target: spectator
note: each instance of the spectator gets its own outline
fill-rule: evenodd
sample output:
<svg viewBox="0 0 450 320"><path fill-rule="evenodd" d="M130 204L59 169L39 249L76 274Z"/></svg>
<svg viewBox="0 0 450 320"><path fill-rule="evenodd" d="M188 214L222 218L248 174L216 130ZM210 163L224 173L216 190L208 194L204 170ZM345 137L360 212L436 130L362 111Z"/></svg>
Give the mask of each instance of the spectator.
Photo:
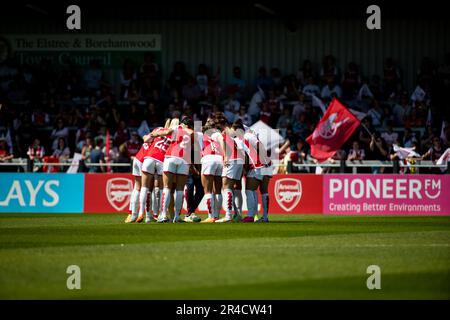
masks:
<svg viewBox="0 0 450 320"><path fill-rule="evenodd" d="M126 147L128 154L129 157L132 158L137 154L142 144L140 141L138 133L135 131L133 131L131 135L131 139L126 142Z"/></svg>
<svg viewBox="0 0 450 320"><path fill-rule="evenodd" d="M235 93L236 99L240 101L242 103L245 99L246 97L247 83L243 78L242 80L241 69L238 65L233 68L233 75L229 83L228 84L227 91L230 92Z"/></svg>
<svg viewBox="0 0 450 320"><path fill-rule="evenodd" d="M140 68L141 77L145 78L151 76L154 72L158 73L159 71L159 67L157 63L155 61L155 57L153 53L151 52L146 52L144 56L144 61Z"/></svg>
<svg viewBox="0 0 450 320"><path fill-rule="evenodd" d="M315 78L315 74L313 68L312 62L310 60L306 59L303 63L302 68L299 69L297 73L297 77L298 81L301 86L305 86L311 77L313 79ZM300 92L300 87L299 90Z"/></svg>
<svg viewBox="0 0 450 320"><path fill-rule="evenodd" d="M303 140L299 139L296 144L291 146L289 151L285 156L283 160L283 164L287 167L288 161L290 161L294 164L298 164L292 168L294 172L309 172L307 167L298 166L300 164L306 163L305 162L308 156L309 152L308 144Z"/></svg>
<svg viewBox="0 0 450 320"><path fill-rule="evenodd" d="M81 160L79 164L79 172L88 172L89 170L86 164L90 163L90 155L91 151L95 148L94 141L91 135L87 134L85 142L81 150Z"/></svg>
<svg viewBox="0 0 450 320"><path fill-rule="evenodd" d="M365 160L365 153L364 149L361 149L359 143L359 141L355 140L352 145L352 149L350 149L347 159L348 160Z"/></svg>
<svg viewBox="0 0 450 320"><path fill-rule="evenodd" d="M311 76L310 75L307 79L307 83L306 84L303 88L302 92L306 95L313 95L318 97L321 93L320 87L316 85L313 77Z"/></svg>
<svg viewBox="0 0 450 320"><path fill-rule="evenodd" d="M141 123L137 131L140 136L143 136L151 131L151 129L155 128L161 125L160 115L157 111L156 105L152 102L149 102L148 105L147 109L144 114L144 119Z"/></svg>
<svg viewBox="0 0 450 320"><path fill-rule="evenodd" d="M263 90L267 90L268 88L273 87L274 83L272 79L267 75L267 71L265 67L263 66L261 66L258 70L258 75L255 80L254 83L254 90L258 90L260 88Z"/></svg>
<svg viewBox="0 0 450 320"><path fill-rule="evenodd" d="M86 88L91 95L99 95L100 86L102 85L103 81L103 72L100 65L100 61L95 59L90 61L89 68L85 71L84 75L84 79L86 83Z"/></svg>
<svg viewBox="0 0 450 320"><path fill-rule="evenodd" d="M294 133L298 135L301 139L306 139L310 133L309 126L307 123L306 114L305 112L299 115L298 119L293 122L293 129Z"/></svg>
<svg viewBox="0 0 450 320"><path fill-rule="evenodd" d="M379 75L373 75L370 80L369 85L369 89L375 99L382 99L382 93L381 80Z"/></svg>
<svg viewBox="0 0 450 320"><path fill-rule="evenodd" d="M373 126L377 127L381 126L384 113L383 114L383 110L380 105L378 101L378 100L373 99L375 100L372 100L372 105L368 112L368 116L370 116L372 121Z"/></svg>
<svg viewBox="0 0 450 320"><path fill-rule="evenodd" d="M357 91L360 86L361 82L359 71L359 69L356 63L354 62L350 62L347 67L347 69L344 74L344 79L342 85L343 98L349 100L353 99L356 95Z"/></svg>
<svg viewBox="0 0 450 320"><path fill-rule="evenodd" d="M271 118L272 114L270 110L269 104L267 102L263 102L262 107L262 111L260 112L260 116L259 120L263 122L268 125Z"/></svg>
<svg viewBox="0 0 450 320"><path fill-rule="evenodd" d="M182 86L182 96L184 97L188 104L192 105L196 105L198 102L202 94L202 92L198 85L196 83L194 77L190 76L188 79L186 84Z"/></svg>
<svg viewBox="0 0 450 320"><path fill-rule="evenodd" d="M409 148L413 147L413 144L417 142L415 135L413 135L411 128L405 128L404 134L403 138L402 143L404 147Z"/></svg>
<svg viewBox="0 0 450 320"><path fill-rule="evenodd" d="M117 105L113 105L110 110L106 110L105 118L106 126L111 130L115 130L123 120L118 107Z"/></svg>
<svg viewBox="0 0 450 320"><path fill-rule="evenodd" d="M141 124L143 116L141 110L136 103L132 103L130 107L130 110L125 113L125 115L124 119L128 126L131 127L137 127Z"/></svg>
<svg viewBox="0 0 450 320"><path fill-rule="evenodd" d="M95 147L93 150L92 149L89 156L90 158L89 164L105 164L105 157L103 151L102 151L104 139L100 138L96 140ZM89 170L90 173L98 173L105 172L106 168L103 166L91 166Z"/></svg>
<svg viewBox="0 0 450 320"><path fill-rule="evenodd" d="M198 67L198 71L195 80L200 91L202 96L206 96L208 89L209 78L208 73L208 69L205 64L200 64Z"/></svg>
<svg viewBox="0 0 450 320"><path fill-rule="evenodd" d="M89 163L90 160L90 155L91 151L95 148L94 141L91 135L89 133L86 137L86 139L84 145L82 146L81 153L82 159Z"/></svg>
<svg viewBox="0 0 450 320"><path fill-rule="evenodd" d="M41 126L48 125L50 121L50 118L48 113L44 112L40 106L39 106L33 111L31 121L37 126Z"/></svg>
<svg viewBox="0 0 450 320"><path fill-rule="evenodd" d="M368 150L369 150L369 146L372 138L370 133L374 132L374 129L372 125L371 118L371 117L368 116L363 119L362 120L362 127L360 128L359 137L360 145L363 149Z"/></svg>
<svg viewBox="0 0 450 320"><path fill-rule="evenodd" d="M433 139L437 136L432 126L427 126L424 134L421 138L421 145L422 149L427 149L431 147L433 143Z"/></svg>
<svg viewBox="0 0 450 320"><path fill-rule="evenodd" d="M435 162L436 161L441 157L444 151L441 141L439 137L434 137L432 141L432 145L422 157L424 159L430 159L430 160Z"/></svg>
<svg viewBox="0 0 450 320"><path fill-rule="evenodd" d="M6 139L5 137L0 137L0 164L1 164L9 162L13 158L13 154L10 154ZM0 166L0 171L3 172L9 171L7 166Z"/></svg>
<svg viewBox="0 0 450 320"><path fill-rule="evenodd" d="M45 155L45 150L43 146L41 146L41 143L39 138L35 138L32 145L29 146L27 154L30 160L42 161L42 160Z"/></svg>
<svg viewBox="0 0 450 320"><path fill-rule="evenodd" d="M342 90L338 84L337 85L333 79L334 78L329 77L328 80L327 85L323 87L321 92L321 96L323 99L330 100L334 97L341 98L342 96Z"/></svg>
<svg viewBox="0 0 450 320"><path fill-rule="evenodd" d="M278 90L282 89L282 77L280 69L276 67L275 67L271 69L270 74L270 78L272 83L272 87Z"/></svg>
<svg viewBox="0 0 450 320"><path fill-rule="evenodd" d="M130 139L130 136L129 131L125 122L123 120L119 122L119 126L116 131L114 135L113 141L115 146L119 146L126 142L126 141Z"/></svg>
<svg viewBox="0 0 450 320"><path fill-rule="evenodd" d="M52 146L52 150L56 150L58 147L59 142L59 138L61 138L65 139L67 144L67 139L69 135L69 131L67 127L64 124L64 122L62 118L58 118L56 122L56 125L51 134L51 139L53 139Z"/></svg>
<svg viewBox="0 0 450 320"><path fill-rule="evenodd" d="M381 136L387 144L389 148L398 138L398 133L393 131L393 122L389 122L388 124L387 131L383 132L381 135Z"/></svg>
<svg viewBox="0 0 450 320"><path fill-rule="evenodd" d="M263 102L265 98L265 94L262 90L258 90L253 96L250 102L248 110L248 113L252 119L252 123L256 122L260 114L261 109L260 107Z"/></svg>
<svg viewBox="0 0 450 320"><path fill-rule="evenodd" d="M372 135L370 144L371 158L373 160L387 160L388 154L388 149L386 143L381 137L379 133L380 132L376 132ZM384 167L372 167L372 173L374 174L383 173L384 171Z"/></svg>
<svg viewBox="0 0 450 320"><path fill-rule="evenodd" d="M114 162L114 163L125 164L130 164L130 158L129 158L127 149L125 144L123 144L119 146L119 153L117 158ZM121 173L125 173L130 172L130 167L123 166L119 166L114 168L114 172Z"/></svg>
<svg viewBox="0 0 450 320"><path fill-rule="evenodd" d="M239 111L239 113L235 114L235 116L232 122L234 122L238 120L241 120L243 124L247 126L251 126L252 124L251 117L247 114L245 106L240 106Z"/></svg>
<svg viewBox="0 0 450 320"><path fill-rule="evenodd" d="M400 102L395 104L393 108L392 109L393 120L395 125L398 126L404 126L405 124L405 120L410 117L412 109L412 106L408 104L409 101L406 93L403 93L400 98Z"/></svg>
<svg viewBox="0 0 450 320"><path fill-rule="evenodd" d="M125 93L123 98L132 104L137 103L141 100L142 97L138 85L137 81L131 81L128 89Z"/></svg>
<svg viewBox="0 0 450 320"><path fill-rule="evenodd" d="M301 113L305 111L305 94L300 94L298 98L298 102L295 103L292 110L292 117L295 119L297 119L300 114Z"/></svg>
<svg viewBox="0 0 450 320"><path fill-rule="evenodd" d="M59 138L58 141L58 146L54 151L52 155L54 157L58 158L59 162L64 162L68 160L70 156L70 151L69 147L66 146L66 142L64 138Z"/></svg>
<svg viewBox="0 0 450 320"><path fill-rule="evenodd" d="M339 81L339 71L336 65L336 61L335 57L331 55L328 55L324 57L320 74L322 82L325 84L334 83L338 83Z"/></svg>
<svg viewBox="0 0 450 320"><path fill-rule="evenodd" d="M104 142L106 141L106 137L107 131L108 130L106 126L101 126L96 137L94 139L95 141L99 141L97 140L101 139L103 143ZM95 148L95 144L94 142L94 146Z"/></svg>
<svg viewBox="0 0 450 320"><path fill-rule="evenodd" d="M442 146L441 140L439 137L435 137L432 141L432 145L428 150L422 157L422 159L429 159L434 162L436 162L443 154L445 150ZM438 174L442 173L439 168L432 168L429 173Z"/></svg>
<svg viewBox="0 0 450 320"><path fill-rule="evenodd" d="M122 99L126 99L129 95L130 86L132 82L137 80L137 76L136 72L135 72L131 62L129 59L125 59L124 64L123 62L123 67L119 75L120 83L120 98Z"/></svg>
<svg viewBox="0 0 450 320"><path fill-rule="evenodd" d="M280 116L276 125L276 128L279 129L285 134L286 131L288 127L289 126L293 124L292 122L293 116L291 113L289 108L285 107L283 110L283 114Z"/></svg>

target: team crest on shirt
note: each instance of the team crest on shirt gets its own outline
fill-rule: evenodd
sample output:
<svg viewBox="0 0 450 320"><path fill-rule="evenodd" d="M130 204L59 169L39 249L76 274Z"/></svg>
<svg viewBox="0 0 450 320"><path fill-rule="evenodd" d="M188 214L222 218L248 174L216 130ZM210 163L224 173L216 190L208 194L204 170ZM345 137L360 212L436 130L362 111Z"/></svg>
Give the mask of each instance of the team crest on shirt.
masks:
<svg viewBox="0 0 450 320"><path fill-rule="evenodd" d="M106 194L108 201L117 211L121 211L129 205L130 200L130 196L133 188L133 184L131 180L126 178L112 178L107 181L106 188Z"/></svg>
<svg viewBox="0 0 450 320"><path fill-rule="evenodd" d="M275 196L276 200L280 207L289 212L297 206L301 199L302 195L302 185L300 180L292 178L284 178L276 181L274 189Z"/></svg>

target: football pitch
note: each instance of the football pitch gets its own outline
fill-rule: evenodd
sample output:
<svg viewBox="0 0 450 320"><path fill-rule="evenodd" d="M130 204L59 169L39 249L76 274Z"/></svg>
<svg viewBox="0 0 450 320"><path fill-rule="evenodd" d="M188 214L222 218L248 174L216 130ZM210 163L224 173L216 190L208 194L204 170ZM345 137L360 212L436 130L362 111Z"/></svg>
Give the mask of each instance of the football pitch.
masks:
<svg viewBox="0 0 450 320"><path fill-rule="evenodd" d="M250 299L450 299L450 217L335 217L319 215L270 215L271 222L263 224L249 223L217 224L123 224L124 214L49 215L39 214L0 214L0 299ZM81 271L81 290L68 290L66 268L71 265L78 265ZM369 290L366 285L369 265L378 265L381 271L381 289Z"/></svg>

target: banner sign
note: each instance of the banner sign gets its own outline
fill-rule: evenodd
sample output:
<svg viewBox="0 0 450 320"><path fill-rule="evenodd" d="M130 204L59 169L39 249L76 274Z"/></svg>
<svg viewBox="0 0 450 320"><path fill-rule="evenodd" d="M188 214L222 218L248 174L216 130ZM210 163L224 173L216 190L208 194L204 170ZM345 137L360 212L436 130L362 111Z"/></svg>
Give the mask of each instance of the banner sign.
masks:
<svg viewBox="0 0 450 320"><path fill-rule="evenodd" d="M130 174L85 174L85 190L84 213L104 213L125 212L129 212L129 207L131 192L133 190L134 180L133 176Z"/></svg>
<svg viewBox="0 0 450 320"><path fill-rule="evenodd" d="M322 175L306 174L287 174L285 175L274 175L269 184L269 213L306 213L317 214L322 212Z"/></svg>
<svg viewBox="0 0 450 320"><path fill-rule="evenodd" d="M450 175L362 175L340 174L321 175L307 174L289 174L285 175L274 175L269 184L269 214L314 214L349 215L450 215L450 189L445 187L450 185ZM128 213L131 193L134 185L134 177L130 174L69 174L59 173L55 174L43 173L1 173L0 178L1 182L0 195L0 212L7 213L21 212L50 213ZM197 212L206 213L205 198L199 205ZM243 188L243 212L247 212L245 193ZM262 214L261 197L258 191L259 202L258 211ZM183 213L186 207L185 200ZM245 189L245 178L243 184Z"/></svg>
<svg viewBox="0 0 450 320"><path fill-rule="evenodd" d="M4 57L9 56L14 57L19 64L39 64L42 59L50 60L53 65L63 65L71 63L82 66L87 66L93 60L98 60L102 66L109 67L121 67L125 58L131 59L138 67L143 62L145 53L152 52L154 58L156 63L160 63L161 39L161 34L78 34L74 35L70 34L17 34L15 35L5 35L0 37L0 57Z"/></svg>
<svg viewBox="0 0 450 320"><path fill-rule="evenodd" d="M324 200L323 209L324 214L341 215L450 215L450 177L446 175L391 175L324 175Z"/></svg>
<svg viewBox="0 0 450 320"><path fill-rule="evenodd" d="M30 34L25 34L21 35L9 35L4 37L10 41L12 51L64 51L68 50L89 51L161 51L161 35L157 34L72 34L68 35L64 34L40 34L36 35Z"/></svg>
<svg viewBox="0 0 450 320"><path fill-rule="evenodd" d="M29 174L23 173L19 174L15 173L1 173L0 203L0 212L9 213L17 212L44 213L82 213L83 209L84 193L83 194L84 182L84 174L65 174L33 173Z"/></svg>

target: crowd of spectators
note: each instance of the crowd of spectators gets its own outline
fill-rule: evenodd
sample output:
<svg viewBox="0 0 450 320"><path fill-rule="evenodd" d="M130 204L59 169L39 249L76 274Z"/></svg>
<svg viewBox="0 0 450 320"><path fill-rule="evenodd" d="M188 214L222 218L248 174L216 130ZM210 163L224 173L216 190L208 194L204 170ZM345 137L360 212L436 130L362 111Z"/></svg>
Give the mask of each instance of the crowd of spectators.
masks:
<svg viewBox="0 0 450 320"><path fill-rule="evenodd" d="M341 67L332 55L325 56L321 62L305 60L297 70L287 70L283 73L279 68L261 66L252 82L242 78L241 66L235 66L228 81L222 80L220 68L213 70L202 62L192 73L182 61L175 62L167 78L163 79L161 69L151 53L144 55L141 65L134 65L131 60L125 60L114 81L107 79L104 68L98 60L92 60L86 68L72 64L57 66L43 58L38 65L19 65L11 58L0 64L0 162L10 161L13 156L39 160L66 161L78 152L86 163L116 162L128 164L141 145L141 137L155 127L161 126L166 118L190 116L195 120L205 121L210 114L222 110L230 122L240 119L249 126L260 120L279 131L288 142L281 156L288 154L291 160L299 162L309 157L309 148L305 140L313 131L322 115L320 104L327 105L333 97L338 97L351 108L363 115L363 122L370 132L362 128L335 154L334 159L365 160L372 159L377 160L390 159L394 156L393 145L412 148L426 159L436 160L450 144L450 126L446 125L444 111L450 107L446 97L450 89L450 54L445 54L444 63L439 65L427 57L423 59L413 88L406 88L403 84L402 71L397 61L386 57L380 75L365 75L355 61ZM80 170L105 171L105 167L85 167ZM130 168L117 167L114 171L126 171Z"/></svg>

